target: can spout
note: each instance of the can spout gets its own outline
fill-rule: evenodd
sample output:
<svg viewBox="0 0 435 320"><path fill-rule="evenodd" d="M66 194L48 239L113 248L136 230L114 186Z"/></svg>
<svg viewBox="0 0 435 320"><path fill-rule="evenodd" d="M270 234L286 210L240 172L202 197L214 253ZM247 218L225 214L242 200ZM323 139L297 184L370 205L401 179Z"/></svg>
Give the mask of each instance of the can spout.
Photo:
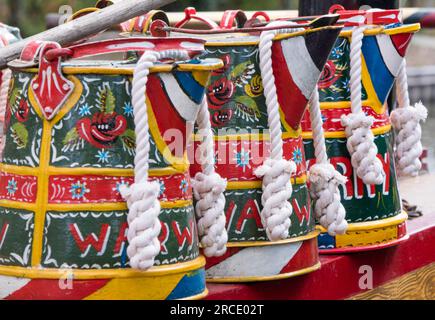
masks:
<svg viewBox="0 0 435 320"><path fill-rule="evenodd" d="M299 37L292 37L275 42L272 49L273 71L276 79L276 83L278 99L286 124L295 130L299 128L300 123L309 99L316 86L318 80L332 48L341 30L339 27L323 27L311 31Z"/></svg>

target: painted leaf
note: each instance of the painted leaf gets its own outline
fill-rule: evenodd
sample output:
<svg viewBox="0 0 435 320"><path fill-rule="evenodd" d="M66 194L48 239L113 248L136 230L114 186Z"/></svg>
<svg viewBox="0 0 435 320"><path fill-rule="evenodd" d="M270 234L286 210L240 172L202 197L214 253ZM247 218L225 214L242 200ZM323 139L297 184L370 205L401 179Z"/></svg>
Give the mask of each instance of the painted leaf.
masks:
<svg viewBox="0 0 435 320"><path fill-rule="evenodd" d="M245 85L249 83L249 81L255 73L255 66L249 61L242 63L235 67L231 73L231 78L235 85L239 87L243 87Z"/></svg>
<svg viewBox="0 0 435 320"><path fill-rule="evenodd" d="M251 62L250 61L246 61L246 62L241 63L236 66L231 72L231 78L236 78L244 73L246 69L247 69L249 65L251 65L253 66Z"/></svg>
<svg viewBox="0 0 435 320"><path fill-rule="evenodd" d="M16 111L18 108L17 102L19 97L20 97L21 91L19 88L13 88L10 93L9 96L9 103L12 113L16 112Z"/></svg>
<svg viewBox="0 0 435 320"><path fill-rule="evenodd" d="M62 141L63 144L66 145L71 143L75 141L80 138L77 132L76 128L73 128L67 133L65 137Z"/></svg>
<svg viewBox="0 0 435 320"><path fill-rule="evenodd" d="M15 144L17 144L17 149L21 149L26 147L28 142L28 131L23 123L17 122L11 128L11 135Z"/></svg>
<svg viewBox="0 0 435 320"><path fill-rule="evenodd" d="M257 117L258 119L261 115L260 111L255 101L255 100L248 96L239 96L235 98L236 103L236 107L244 112L248 114Z"/></svg>
<svg viewBox="0 0 435 320"><path fill-rule="evenodd" d="M127 151L131 154L135 152L136 145L136 141L135 143L136 138L134 130L130 129L127 129L120 137L121 140L124 148Z"/></svg>

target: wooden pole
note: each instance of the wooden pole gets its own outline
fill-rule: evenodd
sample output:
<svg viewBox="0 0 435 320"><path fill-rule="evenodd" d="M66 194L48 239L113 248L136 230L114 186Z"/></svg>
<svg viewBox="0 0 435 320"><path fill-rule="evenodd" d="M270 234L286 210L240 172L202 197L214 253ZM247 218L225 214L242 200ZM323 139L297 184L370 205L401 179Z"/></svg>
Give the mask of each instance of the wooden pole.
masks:
<svg viewBox="0 0 435 320"><path fill-rule="evenodd" d="M103 9L86 15L74 20L38 34L27 38L21 41L6 47L0 50L0 69L5 68L7 63L17 58L28 42L37 40L48 41L54 41L64 46L71 44L77 41L105 30L112 26L123 22L152 10L176 1L174 0L123 0Z"/></svg>

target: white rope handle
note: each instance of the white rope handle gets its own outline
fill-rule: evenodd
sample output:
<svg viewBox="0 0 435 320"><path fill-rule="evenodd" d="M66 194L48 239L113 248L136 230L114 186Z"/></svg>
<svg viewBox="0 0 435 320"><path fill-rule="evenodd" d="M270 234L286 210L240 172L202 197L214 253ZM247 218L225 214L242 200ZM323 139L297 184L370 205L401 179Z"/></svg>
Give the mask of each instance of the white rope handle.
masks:
<svg viewBox="0 0 435 320"><path fill-rule="evenodd" d="M415 106L411 106L408 91L408 87L406 71L406 60L404 59L400 67L396 83L396 91L398 103L398 108L392 111L391 115L391 119L394 129L398 131L396 138L396 162L399 175L406 176L417 176L422 165L419 158L423 150L421 142L421 127L420 122L426 120L428 112L425 106L420 102L416 103Z"/></svg>
<svg viewBox="0 0 435 320"><path fill-rule="evenodd" d="M8 97L9 86L11 78L11 70L9 69L5 69L1 71L0 72L2 74L1 79L2 80L0 86L0 114L3 116L6 110Z"/></svg>
<svg viewBox="0 0 435 320"><path fill-rule="evenodd" d="M345 218L346 212L344 207L341 202L341 198L338 186L346 183L347 178L340 174L329 162L327 154L323 127L323 123L321 115L318 88L316 87L309 102L310 114L316 163L311 167L309 172L310 190L311 197L315 200L315 211L316 217L319 222L328 232L332 236L339 234L343 234L347 231L348 224Z"/></svg>
<svg viewBox="0 0 435 320"><path fill-rule="evenodd" d="M353 28L350 50L350 78L351 100L351 114L342 116L341 120L344 127L347 139L347 148L351 156L351 162L354 169L356 170L357 176L361 178L365 184L382 184L384 180L385 175L381 161L377 157L378 149L374 141L374 136L371 127L374 121L373 117L365 115L362 108L362 99L361 95L362 91L361 79L362 63L362 41L364 36L364 32L367 26Z"/></svg>
<svg viewBox="0 0 435 320"><path fill-rule="evenodd" d="M290 179L292 174L296 171L296 164L290 160L288 161L283 158L283 147L281 121L279 111L279 106L275 82L272 65L272 46L275 35L279 33L285 33L298 32L300 28L294 29L286 29L274 30L262 32L260 36L259 49L260 70L263 84L268 116L268 123L270 134L270 157L264 161L263 165L257 168L255 172L257 176L262 178L262 202L263 208L260 213L262 222L269 240L274 241L288 238L291 222L290 218L293 211L292 207L289 201L293 191ZM272 26L288 24L288 22L275 21L267 25Z"/></svg>
<svg viewBox="0 0 435 320"><path fill-rule="evenodd" d="M224 191L228 182L215 172L214 161L214 138L210 121L210 116L207 103L206 98L202 101L197 118L198 134L202 137L202 141L199 147L202 172L197 173L193 181L193 190L196 201L195 209L197 218L198 231L204 252L207 257L220 256L226 252L226 245L228 241L228 236L226 228L225 203Z"/></svg>
<svg viewBox="0 0 435 320"><path fill-rule="evenodd" d="M150 141L146 99L146 86L150 68L160 59L171 58L177 60L189 58L187 52L173 49L160 52L148 51L144 53L138 62L133 74L132 89L132 102L134 117L136 141L136 152L134 160L135 166L135 182L129 187L123 185L120 189L122 195L126 201L129 209L127 220L128 220L129 228L127 236L129 243L127 250L127 254L130 260L131 267L137 269L146 270L153 266L155 257L160 253L160 243L158 237L161 230L161 225L158 217L160 213L160 203L158 199L159 196L160 186L158 182L148 180Z"/></svg>
<svg viewBox="0 0 435 320"><path fill-rule="evenodd" d="M0 158L1 160L2 156L5 140L5 137L3 136L4 124L4 119L6 111L8 99L8 95L9 87L11 79L11 70L9 69L5 69L1 71L0 72L1 76L0 93L0 113L3 117L2 123L2 127L3 127L0 132Z"/></svg>

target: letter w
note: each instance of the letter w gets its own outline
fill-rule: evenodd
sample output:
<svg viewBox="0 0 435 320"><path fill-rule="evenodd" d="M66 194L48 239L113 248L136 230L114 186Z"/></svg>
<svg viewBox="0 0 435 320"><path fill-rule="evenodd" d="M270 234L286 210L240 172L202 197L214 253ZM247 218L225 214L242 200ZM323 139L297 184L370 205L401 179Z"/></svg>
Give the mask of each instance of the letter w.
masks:
<svg viewBox="0 0 435 320"><path fill-rule="evenodd" d="M172 227L174 231L179 247L179 251L183 250L184 247L187 241L189 247L192 245L193 241L193 236L192 229L193 231L194 226L192 222L191 223L190 228L193 228L189 230L189 227L185 227L181 232L180 227L177 221L172 221Z"/></svg>
<svg viewBox="0 0 435 320"><path fill-rule="evenodd" d="M76 223L69 225L70 231L78 247L82 253L81 256L82 258L86 257L89 251L92 246L97 252L98 257L99 256L103 255L107 247L107 243L109 238L111 227L107 224L102 224L100 234L98 237L93 233L89 234L86 238L83 237Z"/></svg>

